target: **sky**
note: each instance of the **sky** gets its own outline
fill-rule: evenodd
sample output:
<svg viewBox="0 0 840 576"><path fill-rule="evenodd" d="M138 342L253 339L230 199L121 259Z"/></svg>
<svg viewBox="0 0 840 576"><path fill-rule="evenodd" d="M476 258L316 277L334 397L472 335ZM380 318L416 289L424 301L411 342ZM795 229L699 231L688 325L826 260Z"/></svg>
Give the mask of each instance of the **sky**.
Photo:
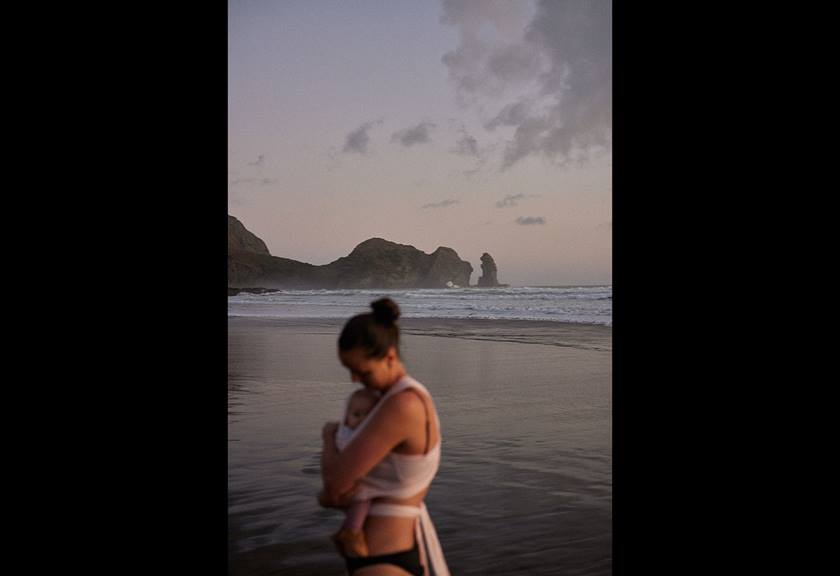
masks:
<svg viewBox="0 0 840 576"><path fill-rule="evenodd" d="M478 283L481 254L490 253L498 266L498 281L515 286L612 284L612 137L611 0L228 0L228 211L265 242L271 254L321 266L347 255L362 241L376 236L430 253L440 246L450 247L473 266L472 284Z"/></svg>

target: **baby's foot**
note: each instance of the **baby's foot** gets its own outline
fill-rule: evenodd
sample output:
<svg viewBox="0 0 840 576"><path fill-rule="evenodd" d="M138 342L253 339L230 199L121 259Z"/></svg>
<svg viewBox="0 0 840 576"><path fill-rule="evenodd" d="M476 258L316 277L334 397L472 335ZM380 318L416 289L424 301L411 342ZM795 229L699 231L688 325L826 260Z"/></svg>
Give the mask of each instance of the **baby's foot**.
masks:
<svg viewBox="0 0 840 576"><path fill-rule="evenodd" d="M341 553L349 557L364 557L369 556L369 552L365 537L364 532L360 530L352 530L349 528L342 528L332 536L332 540L336 545Z"/></svg>

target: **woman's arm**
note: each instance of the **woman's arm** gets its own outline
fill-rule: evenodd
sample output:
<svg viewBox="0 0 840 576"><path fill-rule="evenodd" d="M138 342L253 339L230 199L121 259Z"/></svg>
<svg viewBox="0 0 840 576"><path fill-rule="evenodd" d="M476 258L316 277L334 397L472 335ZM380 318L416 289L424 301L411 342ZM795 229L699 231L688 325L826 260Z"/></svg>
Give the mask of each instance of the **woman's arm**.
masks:
<svg viewBox="0 0 840 576"><path fill-rule="evenodd" d="M396 447L410 437L412 433L423 428L425 419L425 410L421 400L414 394L399 393L385 401L386 403L373 415L372 419L350 444L341 453L336 449L334 439L335 428L328 424L324 429L324 447L321 460L324 489L320 501L335 504L345 502L354 489L356 483L381 461Z"/></svg>
<svg viewBox="0 0 840 576"><path fill-rule="evenodd" d="M321 471L323 484L326 485L326 476L325 471L333 469L340 453L336 445L335 439L336 431L339 427L339 422L327 422L322 430L323 449L321 455ZM346 493L341 495L337 498L331 499L324 490L318 493L318 498L319 504L324 507L342 507L349 505L354 490L352 489Z"/></svg>

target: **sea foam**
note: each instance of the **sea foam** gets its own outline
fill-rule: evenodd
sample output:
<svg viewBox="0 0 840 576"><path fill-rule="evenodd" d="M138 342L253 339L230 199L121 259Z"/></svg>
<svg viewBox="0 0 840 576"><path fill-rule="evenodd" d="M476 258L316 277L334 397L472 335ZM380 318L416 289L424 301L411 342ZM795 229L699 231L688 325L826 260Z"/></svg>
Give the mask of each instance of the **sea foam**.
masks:
<svg viewBox="0 0 840 576"><path fill-rule="evenodd" d="M370 302L380 297L392 297L400 306L405 318L500 319L554 321L612 326L612 286L584 286L540 287L529 287L476 289L472 288L393 290L282 290L260 294L243 293L228 298L228 315L232 317L295 318L344 318L369 310Z"/></svg>

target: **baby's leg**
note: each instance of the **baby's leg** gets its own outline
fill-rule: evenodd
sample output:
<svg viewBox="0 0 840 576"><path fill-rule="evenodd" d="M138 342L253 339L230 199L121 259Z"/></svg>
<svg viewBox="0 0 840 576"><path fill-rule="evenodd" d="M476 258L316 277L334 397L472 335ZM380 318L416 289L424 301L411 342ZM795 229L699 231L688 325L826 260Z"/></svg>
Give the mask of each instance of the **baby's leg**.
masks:
<svg viewBox="0 0 840 576"><path fill-rule="evenodd" d="M363 500L359 501L355 501L351 504L346 513L346 517L343 526L344 528L348 528L354 531L358 531L362 530L365 520L371 505L371 500Z"/></svg>
<svg viewBox="0 0 840 576"><path fill-rule="evenodd" d="M371 505L371 500L360 500L352 503L347 510L345 521L341 529L332 536L332 539L338 548L341 554L348 557L365 557L369 556L369 551L363 529L364 522Z"/></svg>

